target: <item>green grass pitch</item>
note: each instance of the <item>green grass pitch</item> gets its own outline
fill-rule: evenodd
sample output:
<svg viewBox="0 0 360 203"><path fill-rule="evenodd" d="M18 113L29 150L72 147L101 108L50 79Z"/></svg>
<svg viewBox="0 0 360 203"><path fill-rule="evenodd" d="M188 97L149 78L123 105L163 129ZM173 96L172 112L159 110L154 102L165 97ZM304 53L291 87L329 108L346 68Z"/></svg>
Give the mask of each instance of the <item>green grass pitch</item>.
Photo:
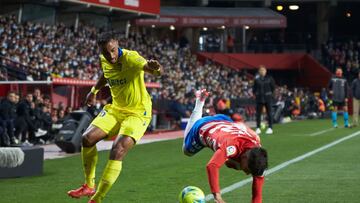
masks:
<svg viewBox="0 0 360 203"><path fill-rule="evenodd" d="M205 149L193 157L186 157L181 153L182 139L167 141L136 146L128 155L124 161L121 175L103 202L130 203L176 203L179 192L186 186L193 185L202 188L206 195L210 193L206 175L205 167L212 154L209 149ZM292 202L306 203L313 202L360 202L360 196L360 135L339 144L267 176L263 191L263 202L285 203ZM37 177L10 179L0 179L0 203L78 203L87 202L88 198L78 199L71 199L65 194L68 190L80 186L83 182L83 176L80 155L54 160L46 160L44 164L44 175ZM342 128L331 130L325 133L313 136L309 134L331 128L331 122L327 120L310 120L278 125L274 127L274 135L269 136L261 135L262 145L268 150L270 168L343 137L360 130L360 128L346 129ZM229 203L251 202L251 183L231 192L224 194L224 199ZM243 173L223 167L220 173L220 186L225 187L249 177ZM99 153L97 176L98 180L105 165L108 157L108 151Z"/></svg>

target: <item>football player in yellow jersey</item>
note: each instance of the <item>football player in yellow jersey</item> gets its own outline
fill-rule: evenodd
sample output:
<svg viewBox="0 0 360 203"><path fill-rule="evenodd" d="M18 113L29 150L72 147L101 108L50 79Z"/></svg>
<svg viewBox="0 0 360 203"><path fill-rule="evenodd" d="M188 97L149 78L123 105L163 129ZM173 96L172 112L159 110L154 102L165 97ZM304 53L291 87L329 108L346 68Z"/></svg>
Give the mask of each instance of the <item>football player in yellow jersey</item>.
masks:
<svg viewBox="0 0 360 203"><path fill-rule="evenodd" d="M128 152L144 134L150 121L151 117L152 104L151 99L146 89L144 79L144 71L157 76L161 75L162 67L156 60L146 60L136 52L119 48L118 40L110 33L105 33L98 39L98 45L101 50L100 61L103 74L98 80L95 85L88 94L86 100L87 104L95 98L97 93L106 83L109 85L112 98L112 104L106 105L84 133L82 139L82 149L81 153L85 178L85 183L79 188L68 192L68 195L75 198L79 198L83 196L91 197L88 203L100 203L115 182L120 173L122 166L122 161ZM97 161L97 154L96 143L112 136L117 136L113 144L110 154L109 160L105 168L97 188L95 186L95 172Z"/></svg>

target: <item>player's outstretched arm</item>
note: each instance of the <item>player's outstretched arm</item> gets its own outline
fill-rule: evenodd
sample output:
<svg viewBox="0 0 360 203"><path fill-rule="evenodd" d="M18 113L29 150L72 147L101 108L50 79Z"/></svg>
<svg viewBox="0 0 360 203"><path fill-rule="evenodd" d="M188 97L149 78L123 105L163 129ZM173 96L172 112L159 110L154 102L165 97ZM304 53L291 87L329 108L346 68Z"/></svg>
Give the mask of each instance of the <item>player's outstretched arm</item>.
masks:
<svg viewBox="0 0 360 203"><path fill-rule="evenodd" d="M161 76L163 71L163 68L161 64L156 60L148 60L146 65L145 63L143 70L146 72L151 74L155 76Z"/></svg>
<svg viewBox="0 0 360 203"><path fill-rule="evenodd" d="M214 197L215 202L218 203L225 203L221 196L219 182L219 171L220 167L224 164L227 159L225 151L221 149L218 149L214 154L208 163L206 168L207 170L208 179L210 187L211 190Z"/></svg>
<svg viewBox="0 0 360 203"><path fill-rule="evenodd" d="M253 176L252 193L252 203L262 203L262 189L264 182L264 176Z"/></svg>
<svg viewBox="0 0 360 203"><path fill-rule="evenodd" d="M95 85L95 86L92 87L90 92L87 95L85 100L85 104L89 106L91 103L96 97L96 95L101 88L105 86L107 82L104 76L104 74L101 74L100 78L97 81Z"/></svg>

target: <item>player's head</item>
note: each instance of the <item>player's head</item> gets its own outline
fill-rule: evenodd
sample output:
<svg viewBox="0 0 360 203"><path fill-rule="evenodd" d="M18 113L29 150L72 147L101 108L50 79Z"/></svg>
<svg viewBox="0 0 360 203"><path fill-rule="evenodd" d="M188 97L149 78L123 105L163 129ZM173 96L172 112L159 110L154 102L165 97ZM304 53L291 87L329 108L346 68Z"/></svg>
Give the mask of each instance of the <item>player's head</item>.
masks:
<svg viewBox="0 0 360 203"><path fill-rule="evenodd" d="M336 76L338 77L342 77L343 72L341 67L337 67L335 73Z"/></svg>
<svg viewBox="0 0 360 203"><path fill-rule="evenodd" d="M264 149L260 147L258 147L250 149L248 156L248 160L247 167L248 168L250 173L254 176L262 176L265 170L268 166L268 160L267 151Z"/></svg>
<svg viewBox="0 0 360 203"><path fill-rule="evenodd" d="M264 65L260 65L259 68L259 72L260 76L264 77L266 75L267 71Z"/></svg>
<svg viewBox="0 0 360 203"><path fill-rule="evenodd" d="M118 60L119 54L119 46L118 41L115 36L112 32L107 32L100 35L97 42L102 54L109 62L114 64Z"/></svg>

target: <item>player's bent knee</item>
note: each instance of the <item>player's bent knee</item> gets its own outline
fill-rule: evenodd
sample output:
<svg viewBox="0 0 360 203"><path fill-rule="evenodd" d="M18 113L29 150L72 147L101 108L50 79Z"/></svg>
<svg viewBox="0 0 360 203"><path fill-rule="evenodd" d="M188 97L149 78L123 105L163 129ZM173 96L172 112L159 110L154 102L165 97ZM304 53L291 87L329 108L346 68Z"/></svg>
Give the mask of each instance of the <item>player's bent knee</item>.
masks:
<svg viewBox="0 0 360 203"><path fill-rule="evenodd" d="M94 136L95 138L95 134L91 132L90 132L83 134L82 139L82 143L83 147L91 147L95 145L96 143L96 139L93 139Z"/></svg>
<svg viewBox="0 0 360 203"><path fill-rule="evenodd" d="M84 134L82 137L82 146L85 147L92 147L93 146L91 140L88 135L89 134Z"/></svg>
<svg viewBox="0 0 360 203"><path fill-rule="evenodd" d="M112 147L110 155L110 159L115 160L122 160L125 156L128 151L129 150L121 146L117 145L116 145Z"/></svg>
<svg viewBox="0 0 360 203"><path fill-rule="evenodd" d="M135 142L132 137L125 136L123 137L121 137L118 141L117 139L112 147L110 155L110 159L115 160L122 160L130 149L132 148L135 143Z"/></svg>

